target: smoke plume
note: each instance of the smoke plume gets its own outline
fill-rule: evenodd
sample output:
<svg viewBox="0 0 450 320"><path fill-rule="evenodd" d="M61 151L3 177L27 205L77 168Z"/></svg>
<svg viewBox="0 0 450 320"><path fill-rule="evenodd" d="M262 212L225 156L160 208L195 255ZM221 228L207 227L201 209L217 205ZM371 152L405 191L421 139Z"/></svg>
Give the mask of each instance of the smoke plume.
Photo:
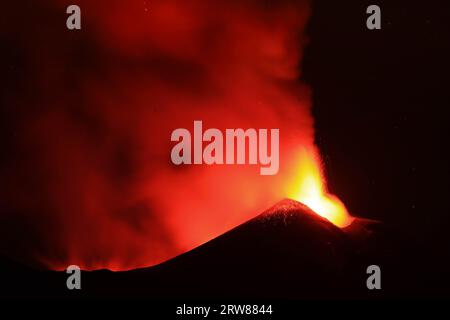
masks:
<svg viewBox="0 0 450 320"><path fill-rule="evenodd" d="M2 142L4 154L1 158L0 249L6 255L50 269L61 269L72 263L87 269L105 268L120 270L157 264L207 241L252 217L286 196L285 185L293 173L299 149L314 149L313 120L310 113L310 90L299 81L303 48L306 43L305 28L309 14L309 1L267 0L219 0L77 1L82 13L82 30L68 31L65 24L67 1L42 1L8 2L5 10L8 14L0 29L5 74L2 83ZM280 170L276 176L260 176L259 166L213 165L174 166L170 159L172 130L179 128L192 130L193 120L202 120L205 128L280 128Z"/></svg>

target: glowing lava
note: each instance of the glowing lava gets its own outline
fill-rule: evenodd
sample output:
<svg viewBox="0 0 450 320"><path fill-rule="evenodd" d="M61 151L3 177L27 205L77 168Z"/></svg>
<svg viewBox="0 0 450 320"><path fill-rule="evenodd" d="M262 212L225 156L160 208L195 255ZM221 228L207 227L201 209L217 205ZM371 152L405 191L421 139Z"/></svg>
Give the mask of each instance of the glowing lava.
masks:
<svg viewBox="0 0 450 320"><path fill-rule="evenodd" d="M306 150L301 153L301 157L296 167L297 172L292 183L288 189L288 197L298 201L306 205L319 215L325 218L337 226L343 228L349 225L354 220L348 212L344 204L335 196L328 193L324 177L320 158L316 152Z"/></svg>

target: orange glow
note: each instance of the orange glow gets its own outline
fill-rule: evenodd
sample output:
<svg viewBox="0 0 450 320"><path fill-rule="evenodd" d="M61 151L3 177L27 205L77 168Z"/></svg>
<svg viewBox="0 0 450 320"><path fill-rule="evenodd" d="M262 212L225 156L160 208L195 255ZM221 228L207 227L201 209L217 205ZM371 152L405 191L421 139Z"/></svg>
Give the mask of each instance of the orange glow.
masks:
<svg viewBox="0 0 450 320"><path fill-rule="evenodd" d="M343 203L335 196L328 193L325 180L323 174L321 161L316 152L310 151L311 152L303 151L296 167L297 172L288 188L288 197L300 202L306 205L319 215L325 218L337 226L343 228L349 225L353 220Z"/></svg>

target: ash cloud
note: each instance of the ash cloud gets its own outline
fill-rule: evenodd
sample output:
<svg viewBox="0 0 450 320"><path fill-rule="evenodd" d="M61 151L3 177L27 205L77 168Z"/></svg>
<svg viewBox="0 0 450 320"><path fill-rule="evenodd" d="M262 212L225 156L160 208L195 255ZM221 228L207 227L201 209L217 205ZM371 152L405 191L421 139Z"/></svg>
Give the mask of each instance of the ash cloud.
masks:
<svg viewBox="0 0 450 320"><path fill-rule="evenodd" d="M309 15L309 1L202 1L196 0L112 1L104 2L78 1L82 11L82 31L69 31L65 27L67 1L46 0L38 2L7 2L5 10L8 14L0 31L5 75L2 81L2 122L1 131L4 154L1 159L0 248L3 254L46 268L59 269L75 263L86 269L105 268L120 270L156 264L192 248L245 221L284 197L283 183L292 173L293 154L300 147L313 148L313 120L310 114L310 95L308 87L299 82L302 51L305 41L304 29ZM170 160L170 133L177 128L192 128L193 120L202 120L206 128L280 128L280 172L274 177L259 176L258 166L174 166Z"/></svg>

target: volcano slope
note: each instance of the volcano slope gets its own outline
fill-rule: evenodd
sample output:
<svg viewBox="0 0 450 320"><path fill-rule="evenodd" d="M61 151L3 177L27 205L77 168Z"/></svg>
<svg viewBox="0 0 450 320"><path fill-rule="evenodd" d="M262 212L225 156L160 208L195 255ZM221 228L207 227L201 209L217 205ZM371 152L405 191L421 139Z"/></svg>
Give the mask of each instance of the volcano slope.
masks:
<svg viewBox="0 0 450 320"><path fill-rule="evenodd" d="M380 224L370 220L356 218L349 227L340 229L299 202L286 199L249 221L194 249L156 266L120 272L113 272L106 270L82 271L82 290L68 290L65 283L68 276L65 272L37 271L21 267L16 269L9 264L9 275L4 285L4 293L16 298L25 298L89 299L94 298L173 300L185 301L189 300L216 301L220 299L250 299L254 301L262 299L316 299L379 298L384 290L368 290L366 284L368 276L365 271L369 265L383 260L377 240Z"/></svg>
<svg viewBox="0 0 450 320"><path fill-rule="evenodd" d="M373 297L374 293L368 290L366 284L367 275L366 270L371 261L377 261L377 252L374 231L380 225L373 221L362 219L355 219L351 225L344 229L340 229L299 202L285 199L253 219L194 249L157 266L124 272L93 271L85 273L84 281L86 290L93 296L104 297L123 297L172 299L195 298L204 299L227 298L260 299L275 299L358 298Z"/></svg>

